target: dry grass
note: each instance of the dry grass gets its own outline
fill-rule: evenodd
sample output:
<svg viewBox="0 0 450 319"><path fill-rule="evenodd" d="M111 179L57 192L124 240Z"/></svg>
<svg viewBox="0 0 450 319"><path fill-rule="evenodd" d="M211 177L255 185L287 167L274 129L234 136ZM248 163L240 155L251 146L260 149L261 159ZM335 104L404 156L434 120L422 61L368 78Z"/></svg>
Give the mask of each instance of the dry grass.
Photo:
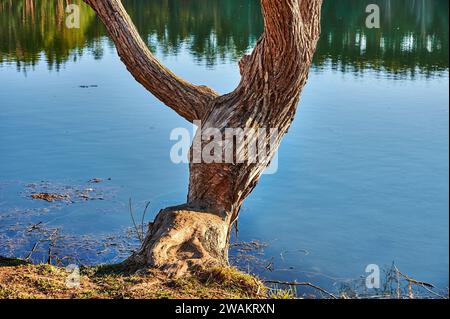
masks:
<svg viewBox="0 0 450 319"><path fill-rule="evenodd" d="M266 297L266 291L263 284L256 278L242 273L232 268L218 268L202 273L195 277L179 279L170 279L162 272L158 270L150 270L138 275L124 275L117 266L104 266L84 268L80 269L80 288L69 288L66 284L66 279L69 274L65 269L49 265L33 265L17 259L0 258L0 299L22 298L29 299L52 298L64 299L73 298L86 298L109 299L119 298L134 299L179 299L183 298L192 299L220 298L229 299L243 298L258 299Z"/></svg>
<svg viewBox="0 0 450 319"><path fill-rule="evenodd" d="M355 299L375 298L386 299L396 298L401 299L431 298L448 299L448 289L442 293L425 283L417 281L400 273L397 269L397 274L407 277L406 286L399 276L392 276L385 280L383 288L369 295L358 293L361 289L357 283L355 287L348 287L339 291L336 295L332 295L321 288L308 283L278 284L267 287L262 281L255 277L241 272L234 268L215 268L199 273L192 277L177 279L168 278L164 272L154 269L149 269L138 274L130 275L125 274L118 265L112 265L92 267L85 267L80 269L80 288L71 288L65 283L70 273L66 269L45 264L35 265L19 259L0 258L0 299L54 299L84 298L105 299L198 299L280 299L309 298L308 296L297 296L296 285L307 285L322 292L322 298ZM414 289L413 285L418 286Z"/></svg>

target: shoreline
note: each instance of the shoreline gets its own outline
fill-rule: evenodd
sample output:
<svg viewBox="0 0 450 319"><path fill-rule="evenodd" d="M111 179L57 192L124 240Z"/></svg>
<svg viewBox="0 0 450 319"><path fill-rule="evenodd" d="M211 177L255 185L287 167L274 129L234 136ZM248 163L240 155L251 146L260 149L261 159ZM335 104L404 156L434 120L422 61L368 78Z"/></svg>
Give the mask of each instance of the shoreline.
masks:
<svg viewBox="0 0 450 319"><path fill-rule="evenodd" d="M83 299L87 298L102 299L229 299L265 299L269 296L267 287L256 277L243 273L232 267L206 270L194 276L176 279L169 278L160 270L150 269L131 275L123 274L117 265L110 265L87 267L81 267L77 270L58 267L46 264L35 265L21 259L0 257L0 299Z"/></svg>

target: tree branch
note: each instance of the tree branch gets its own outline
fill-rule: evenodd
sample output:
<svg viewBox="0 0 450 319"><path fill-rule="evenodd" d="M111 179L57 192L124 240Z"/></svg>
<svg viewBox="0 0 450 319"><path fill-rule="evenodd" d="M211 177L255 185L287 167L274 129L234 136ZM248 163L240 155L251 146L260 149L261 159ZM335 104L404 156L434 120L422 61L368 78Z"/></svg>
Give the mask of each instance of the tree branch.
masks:
<svg viewBox="0 0 450 319"><path fill-rule="evenodd" d="M311 283L307 282L286 282L275 280L266 280L265 283L272 284L276 284L292 286L305 286L313 288L327 295L333 299L338 299L335 295L320 287Z"/></svg>
<svg viewBox="0 0 450 319"><path fill-rule="evenodd" d="M158 61L150 51L140 36L120 0L83 0L95 10L99 17L105 25L110 35L116 46L119 55L129 71L137 81L160 100L190 122L197 120L201 120L208 111L212 101L219 95L211 89L205 86L196 86L178 77Z"/></svg>
<svg viewBox="0 0 450 319"><path fill-rule="evenodd" d="M314 44L318 39L320 34L320 24L322 0L284 0L280 1L266 0L261 0L261 3L265 27L265 36L268 42L275 49L282 51L293 45L306 47L311 40Z"/></svg>

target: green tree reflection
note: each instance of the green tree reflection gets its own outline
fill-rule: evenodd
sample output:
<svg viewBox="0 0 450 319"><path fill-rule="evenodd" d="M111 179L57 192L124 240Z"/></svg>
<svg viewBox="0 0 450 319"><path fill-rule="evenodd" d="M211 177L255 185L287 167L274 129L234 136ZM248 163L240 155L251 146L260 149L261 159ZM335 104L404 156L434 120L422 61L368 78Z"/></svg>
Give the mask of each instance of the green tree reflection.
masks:
<svg viewBox="0 0 450 319"><path fill-rule="evenodd" d="M438 75L448 70L448 0L325 0L323 11L323 33L316 55L314 65L319 70L330 65L337 70L358 74L368 70L385 71L394 76L414 76L419 73L428 76ZM263 29L259 0L123 0L138 28L152 50L160 49L164 54L176 54L187 49L197 61L212 66L222 59L237 60L254 46ZM66 61L77 58L87 51L93 53L96 58L102 57L106 32L91 10L79 0L0 0L0 63L15 63L19 69L28 68L44 58L50 68L58 68ZM70 3L76 3L81 5L81 29L67 29L64 23L66 15L63 8ZM365 7L371 3L379 4L382 14L382 28L369 30L365 26Z"/></svg>

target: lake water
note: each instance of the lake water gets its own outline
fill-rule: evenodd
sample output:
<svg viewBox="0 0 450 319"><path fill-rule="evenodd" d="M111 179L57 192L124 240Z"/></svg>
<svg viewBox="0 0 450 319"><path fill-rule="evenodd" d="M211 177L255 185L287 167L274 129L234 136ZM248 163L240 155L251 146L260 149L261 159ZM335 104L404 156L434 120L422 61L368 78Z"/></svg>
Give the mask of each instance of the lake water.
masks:
<svg viewBox="0 0 450 319"><path fill-rule="evenodd" d="M242 209L236 241L267 243L264 249L253 251L258 260L243 257L234 249L231 258L242 267L270 279L311 281L327 286L364 275L367 264L389 266L393 261L405 273L440 287L448 287L449 251L449 134L448 4L446 0L327 1L324 5L323 33L296 119L279 152L279 168L276 174L264 176ZM44 262L53 231L59 228L60 254L84 251L78 258L83 263L113 262L124 258L137 243L126 229L132 225L127 202L130 197L137 212L142 211L147 201L151 202L147 220L151 220L161 208L185 202L188 184L188 167L171 163L170 150L175 142L169 139L171 130L178 127L193 128L141 87L127 72L102 26L87 6L81 5L81 28L69 30L64 27L64 1L0 0L0 255L27 256L36 241L42 240L31 259ZM162 0L140 1L124 0L125 4L142 35L159 59L177 74L192 82L209 85L221 93L232 91L239 81L237 60L252 48L263 29L258 0ZM30 194L38 190L68 191L75 201L49 203L30 199ZM378 3L382 10L381 29L365 29L365 8L370 3ZM92 200L84 201L79 192L88 192ZM103 178L103 183L87 182L94 178Z"/></svg>

